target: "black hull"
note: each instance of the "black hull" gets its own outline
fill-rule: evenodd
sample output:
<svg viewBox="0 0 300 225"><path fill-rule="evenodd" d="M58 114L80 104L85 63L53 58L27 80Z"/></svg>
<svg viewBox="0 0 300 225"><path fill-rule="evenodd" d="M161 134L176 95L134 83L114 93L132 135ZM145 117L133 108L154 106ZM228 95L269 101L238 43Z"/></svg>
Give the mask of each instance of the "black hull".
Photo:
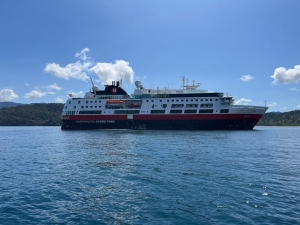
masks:
<svg viewBox="0 0 300 225"><path fill-rule="evenodd" d="M136 129L159 130L252 130L258 121L259 120L199 120L195 121L179 120L117 120L112 123L97 123L97 121L83 121L66 120L62 122L61 129L66 130L80 130L103 129Z"/></svg>

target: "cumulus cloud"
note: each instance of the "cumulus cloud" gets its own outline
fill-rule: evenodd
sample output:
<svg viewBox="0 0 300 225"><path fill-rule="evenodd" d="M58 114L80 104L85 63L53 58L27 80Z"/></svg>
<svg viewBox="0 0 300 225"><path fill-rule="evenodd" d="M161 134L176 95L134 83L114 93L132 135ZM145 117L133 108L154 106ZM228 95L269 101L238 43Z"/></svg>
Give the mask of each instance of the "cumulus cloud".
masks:
<svg viewBox="0 0 300 225"><path fill-rule="evenodd" d="M276 102L272 102L268 104L268 107L273 107L277 105L277 103Z"/></svg>
<svg viewBox="0 0 300 225"><path fill-rule="evenodd" d="M73 79L81 80L85 81L89 79L89 78L87 75L88 70L92 65L92 63L90 62L83 62L77 61L77 62L69 64L65 67L61 67L60 65L55 63L51 63L47 64L44 71L47 73L51 74L60 78L62 78L66 80Z"/></svg>
<svg viewBox="0 0 300 225"><path fill-rule="evenodd" d="M47 86L44 86L43 88L49 91L54 90L58 91L61 90L62 90L62 88L56 85L58 84L55 83L53 84L51 84Z"/></svg>
<svg viewBox="0 0 300 225"><path fill-rule="evenodd" d="M9 102L17 99L20 97L16 94L15 94L13 90L8 88L6 88L1 90L0 91L0 101L3 102Z"/></svg>
<svg viewBox="0 0 300 225"><path fill-rule="evenodd" d="M109 63L98 63L93 67L90 70L98 75L99 78L103 85L104 84L109 84L113 81L118 81L122 80L125 84L131 84L133 81L134 77L134 73L133 69L129 66L129 62L127 62L123 60L116 60L115 64Z"/></svg>
<svg viewBox="0 0 300 225"><path fill-rule="evenodd" d="M85 81L90 80L87 74L94 73L99 77L101 83L105 85L105 84L109 84L113 81L118 81L122 80L126 84L131 84L134 79L134 73L133 69L129 66L129 62L122 60L117 60L113 63L99 62L95 64L93 60L88 56L89 48L85 48L78 52L74 56L80 60L74 63L71 63L63 67L56 63L48 63L45 68L44 71L57 77L62 78L67 80L72 79L82 80Z"/></svg>
<svg viewBox="0 0 300 225"><path fill-rule="evenodd" d="M90 58L87 56L87 54L90 50L88 49L90 48L85 48L80 51L82 52L77 52L75 55L75 57L80 59L84 61Z"/></svg>
<svg viewBox="0 0 300 225"><path fill-rule="evenodd" d="M36 90L34 90L24 95L24 98L29 99L35 99L40 98L46 95L47 93L48 92L43 92Z"/></svg>
<svg viewBox="0 0 300 225"><path fill-rule="evenodd" d="M63 102L62 98L58 97L56 97L55 100L55 102L59 103L63 103Z"/></svg>
<svg viewBox="0 0 300 225"><path fill-rule="evenodd" d="M247 104L253 100L250 99L242 98L240 99L236 101L235 100L235 105L249 105Z"/></svg>
<svg viewBox="0 0 300 225"><path fill-rule="evenodd" d="M276 68L273 75L270 77L274 79L275 80L271 83L274 84L283 84L298 83L300 80L300 65L296 65L293 69L287 69L283 67Z"/></svg>
<svg viewBox="0 0 300 225"><path fill-rule="evenodd" d="M239 79L243 81L243 82L247 82L253 79L254 79L254 77L250 75L244 75Z"/></svg>

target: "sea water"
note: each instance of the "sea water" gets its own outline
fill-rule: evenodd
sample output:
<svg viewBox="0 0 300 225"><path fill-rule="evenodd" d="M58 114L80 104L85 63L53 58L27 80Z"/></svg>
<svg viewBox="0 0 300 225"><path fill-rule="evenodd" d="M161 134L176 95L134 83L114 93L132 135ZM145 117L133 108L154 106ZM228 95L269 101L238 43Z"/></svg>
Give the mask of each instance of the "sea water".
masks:
<svg viewBox="0 0 300 225"><path fill-rule="evenodd" d="M257 127L250 131L174 131L120 130L65 131L57 127L0 127L0 224L300 224L300 127Z"/></svg>

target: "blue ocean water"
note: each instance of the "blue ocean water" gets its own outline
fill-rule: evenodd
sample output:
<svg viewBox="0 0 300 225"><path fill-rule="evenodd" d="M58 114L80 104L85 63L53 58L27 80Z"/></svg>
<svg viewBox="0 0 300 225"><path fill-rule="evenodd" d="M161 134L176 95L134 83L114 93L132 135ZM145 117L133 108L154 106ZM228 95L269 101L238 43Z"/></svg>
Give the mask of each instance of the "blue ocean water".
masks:
<svg viewBox="0 0 300 225"><path fill-rule="evenodd" d="M58 127L0 127L0 224L300 224L300 127L256 127L251 131L147 131L117 130L63 131Z"/></svg>

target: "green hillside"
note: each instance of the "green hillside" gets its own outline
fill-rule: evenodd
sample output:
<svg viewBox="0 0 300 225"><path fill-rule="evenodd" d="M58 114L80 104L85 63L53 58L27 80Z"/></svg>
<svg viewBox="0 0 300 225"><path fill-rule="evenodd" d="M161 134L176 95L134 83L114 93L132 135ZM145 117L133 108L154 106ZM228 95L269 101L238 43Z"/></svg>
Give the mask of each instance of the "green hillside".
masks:
<svg viewBox="0 0 300 225"><path fill-rule="evenodd" d="M50 104L37 103L39 104L21 105L13 107L7 107L0 109L0 126L61 126L61 112L63 108L63 104L59 103L48 103Z"/></svg>
<svg viewBox="0 0 300 225"><path fill-rule="evenodd" d="M260 121L257 124L257 126L300 126L300 110L294 110L296 111L292 111L283 113L268 113L264 114Z"/></svg>

